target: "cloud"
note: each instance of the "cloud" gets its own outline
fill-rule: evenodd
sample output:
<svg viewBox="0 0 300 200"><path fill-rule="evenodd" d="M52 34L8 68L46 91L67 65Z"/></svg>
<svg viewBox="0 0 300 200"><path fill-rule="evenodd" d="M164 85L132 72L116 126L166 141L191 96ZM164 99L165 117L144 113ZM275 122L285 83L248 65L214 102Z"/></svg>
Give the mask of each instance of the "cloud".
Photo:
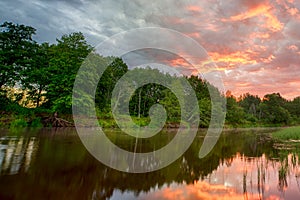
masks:
<svg viewBox="0 0 300 200"><path fill-rule="evenodd" d="M206 49L224 76L223 79L228 89L232 90L234 94L239 95L245 92L251 92L262 95L268 92L281 92L284 97L291 98L300 95L299 85L299 73L295 72L300 65L300 12L300 1L292 0L226 0L209 0L205 1L191 0L182 0L176 1L172 0L158 1L134 0L129 1L115 0L55 0L51 1L41 0L18 0L14 1L0 1L0 18L4 21L11 21L32 26L37 29L36 39L40 42L53 42L62 35L77 31L83 32L89 42L94 46L115 34L135 28L148 27L161 27L173 29L183 33L193 38ZM148 54L149 60L158 62L168 63L172 66L188 68L188 65L178 58L182 55L176 57L169 57L165 55L165 60L157 55Z"/></svg>
<svg viewBox="0 0 300 200"><path fill-rule="evenodd" d="M287 38L291 40L295 40L300 41L300 20L292 20L286 24L286 28L285 26L284 32Z"/></svg>

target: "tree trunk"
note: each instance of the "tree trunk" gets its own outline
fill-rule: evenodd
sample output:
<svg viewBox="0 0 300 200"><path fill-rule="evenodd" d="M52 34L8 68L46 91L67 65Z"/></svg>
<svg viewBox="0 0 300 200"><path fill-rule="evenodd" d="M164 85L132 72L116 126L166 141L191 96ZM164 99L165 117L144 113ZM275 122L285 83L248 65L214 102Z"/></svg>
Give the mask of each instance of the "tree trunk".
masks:
<svg viewBox="0 0 300 200"><path fill-rule="evenodd" d="M40 101L42 89L41 85L38 91L37 102L36 108L38 108L40 105Z"/></svg>
<svg viewBox="0 0 300 200"><path fill-rule="evenodd" d="M142 89L140 89L139 94L139 98L138 111L138 117L140 120L140 115L141 109L140 111L141 107L141 104L140 106L141 102L141 95Z"/></svg>

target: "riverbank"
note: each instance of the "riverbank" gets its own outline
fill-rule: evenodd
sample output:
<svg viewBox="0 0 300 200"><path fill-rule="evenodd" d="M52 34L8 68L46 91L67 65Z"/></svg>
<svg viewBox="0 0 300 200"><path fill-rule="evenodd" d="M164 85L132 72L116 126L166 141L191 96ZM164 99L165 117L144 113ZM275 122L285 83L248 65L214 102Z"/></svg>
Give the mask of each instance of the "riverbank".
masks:
<svg viewBox="0 0 300 200"><path fill-rule="evenodd" d="M28 112L24 114L21 115L13 113L6 112L2 112L0 116L0 127L5 128L14 128L35 127L62 127L73 126L73 124L72 115L68 114L65 114L58 117L57 115L50 113L42 112L36 113L32 112Z"/></svg>
<svg viewBox="0 0 300 200"><path fill-rule="evenodd" d="M18 114L6 112L2 112L0 116L0 127L5 128L11 128L34 127L70 127L74 126L73 118L72 114L56 114L45 112L28 112L24 114ZM293 132L300 132L300 126L297 128L287 129L286 125L278 124L269 124L259 123L234 125L225 123L224 130L233 130L237 131L251 129L269 129L283 129L283 132L279 132L278 134L274 135L275 138L280 139L289 139L289 137L295 139L300 139L300 133L299 136ZM102 128L110 128L114 129L118 128L118 126L114 119L110 116L97 116L99 124ZM139 126L145 126L149 124L151 118L145 118L131 117L134 123ZM180 127L180 122L173 120L169 120L165 123L164 128L172 129L176 129ZM204 129L209 128L200 126L199 128ZM284 135L287 134L287 136Z"/></svg>

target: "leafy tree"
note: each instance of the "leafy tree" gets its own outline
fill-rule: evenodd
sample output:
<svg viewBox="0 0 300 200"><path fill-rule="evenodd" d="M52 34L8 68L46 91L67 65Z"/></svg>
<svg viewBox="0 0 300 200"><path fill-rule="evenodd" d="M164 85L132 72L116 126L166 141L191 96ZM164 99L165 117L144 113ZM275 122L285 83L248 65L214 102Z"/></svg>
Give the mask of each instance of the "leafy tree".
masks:
<svg viewBox="0 0 300 200"><path fill-rule="evenodd" d="M194 91L196 92L196 95L198 99L209 98L210 98L210 96L208 88L209 83L203 80L199 77L197 76L193 76L188 77L187 78Z"/></svg>
<svg viewBox="0 0 300 200"><path fill-rule="evenodd" d="M25 69L23 70L22 75L23 78L21 79L22 85L23 88L28 91L28 100L29 100L33 101L36 105L36 107L39 107L43 96L44 96L43 92L47 91L50 82L49 79L50 74L49 73L49 45L48 43L44 43L40 45L36 45L35 49L35 52L30 65Z"/></svg>
<svg viewBox="0 0 300 200"><path fill-rule="evenodd" d="M103 67L107 67L100 79L97 87L96 96L96 104L100 109L101 110L107 112L110 108L110 104L112 92L118 80L128 71L128 67L123 61L121 58L109 57L108 57Z"/></svg>
<svg viewBox="0 0 300 200"><path fill-rule="evenodd" d="M247 94L243 94L240 98L238 104L243 108L246 113L254 116L258 116L259 112L259 105L261 101L259 97L256 95L252 95L249 93L245 93Z"/></svg>
<svg viewBox="0 0 300 200"><path fill-rule="evenodd" d="M200 127L208 127L210 123L211 117L211 100L207 98L203 98L201 99L200 99L198 103L199 103L200 117Z"/></svg>
<svg viewBox="0 0 300 200"><path fill-rule="evenodd" d="M264 121L270 123L276 124L281 123L288 124L290 120L291 117L290 114L287 109L284 108L284 107L287 102L284 98L283 99L279 93L271 93L273 94L268 94L264 96L263 102L261 104L261 116Z"/></svg>
<svg viewBox="0 0 300 200"><path fill-rule="evenodd" d="M77 72L87 55L92 51L92 46L88 45L83 34L79 32L80 33L73 33L68 35L64 35L61 39L57 39L57 44L49 46L49 54L50 58L49 63L49 83L47 91L46 96L48 100L48 104L53 110L62 112L67 113L71 111L72 99L72 91L74 82Z"/></svg>
<svg viewBox="0 0 300 200"><path fill-rule="evenodd" d="M176 121L180 120L181 112L181 110L179 102L176 96L169 89L165 89L164 91L163 89L163 97L160 101L159 103L163 105L165 108L167 112L168 119L172 121Z"/></svg>
<svg viewBox="0 0 300 200"><path fill-rule="evenodd" d="M234 125L232 126L237 126L244 123L245 121L245 115L246 117L244 110L238 104L236 100L233 96L230 96L226 98L227 100L227 105L226 122L228 122L230 124Z"/></svg>
<svg viewBox="0 0 300 200"><path fill-rule="evenodd" d="M152 105L157 104L155 103L160 103L162 104L167 88L161 85L154 83L150 83L138 88L133 95L130 102L130 110L132 114L139 117L142 116L146 117L149 115L149 111ZM132 77L133 83L134 84L138 85L138 83L142 83L145 77L147 77L151 80L157 80L161 83L166 82L171 82L171 78L168 74L164 74L162 73L157 69L151 69L150 67L146 67L148 68L142 69L137 68L132 71L134 75L134 77Z"/></svg>
<svg viewBox="0 0 300 200"><path fill-rule="evenodd" d="M285 107L289 112L293 118L299 122L300 118L300 97L298 97L294 98L292 101L288 101L285 106Z"/></svg>
<svg viewBox="0 0 300 200"><path fill-rule="evenodd" d="M0 33L0 89L4 86L13 86L21 80L21 71L27 68L31 63L32 56L35 51L33 50L37 43L31 38L35 33L35 29L29 26L14 24L10 22L5 22L0 25L1 32Z"/></svg>

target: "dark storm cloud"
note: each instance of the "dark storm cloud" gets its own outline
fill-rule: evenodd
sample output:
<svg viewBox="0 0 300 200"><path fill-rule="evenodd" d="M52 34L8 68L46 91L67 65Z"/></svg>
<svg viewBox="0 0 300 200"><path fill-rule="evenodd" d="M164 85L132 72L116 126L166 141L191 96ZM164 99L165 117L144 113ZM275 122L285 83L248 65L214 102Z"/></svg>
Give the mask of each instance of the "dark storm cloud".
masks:
<svg viewBox="0 0 300 200"><path fill-rule="evenodd" d="M300 94L300 78L298 73L293 73L300 65L299 34L300 22L300 1L294 0L209 0L205 1L193 0L173 0L157 1L135 0L128 1L120 0L31 0L1 0L0 5L0 21L9 21L34 26L37 30L36 39L40 42L53 42L62 35L78 31L83 32L89 42L95 45L115 34L135 28L146 27L161 27L173 29L193 38L207 50L209 54L215 61L224 75L224 81L228 89L237 94L249 91L261 95L267 92L280 92L290 98ZM170 58L170 65L185 65L176 58ZM162 58L153 56L149 59L160 61ZM180 44L176 45L180 48Z"/></svg>

